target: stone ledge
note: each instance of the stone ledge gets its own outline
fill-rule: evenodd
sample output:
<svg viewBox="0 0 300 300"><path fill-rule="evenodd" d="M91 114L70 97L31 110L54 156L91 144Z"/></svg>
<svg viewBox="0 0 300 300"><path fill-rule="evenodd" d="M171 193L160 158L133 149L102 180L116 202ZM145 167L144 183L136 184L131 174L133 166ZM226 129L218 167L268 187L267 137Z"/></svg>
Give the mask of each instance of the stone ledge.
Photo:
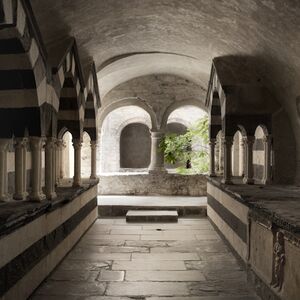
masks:
<svg viewBox="0 0 300 300"><path fill-rule="evenodd" d="M94 183L87 184L79 188L67 187L57 187L57 198L53 201L46 200L41 202L20 201L4 202L0 202L0 240L1 237L10 233L18 228L23 226L34 220L45 213L53 211L73 201L77 197L97 184L96 182Z"/></svg>
<svg viewBox="0 0 300 300"><path fill-rule="evenodd" d="M250 208L250 216L269 226L275 225L280 228L292 233L295 237L300 239L300 201L299 203L300 188L296 186L270 185L265 186L263 185L243 185L239 179L234 179L234 185L228 185L222 184L220 178L213 178L207 177L208 182L217 187L234 199Z"/></svg>

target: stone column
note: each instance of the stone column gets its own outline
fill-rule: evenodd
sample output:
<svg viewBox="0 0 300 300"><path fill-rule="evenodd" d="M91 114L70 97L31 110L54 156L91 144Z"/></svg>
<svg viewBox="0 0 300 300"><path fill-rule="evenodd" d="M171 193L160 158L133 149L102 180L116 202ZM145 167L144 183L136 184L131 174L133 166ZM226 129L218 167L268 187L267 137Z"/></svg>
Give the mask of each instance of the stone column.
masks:
<svg viewBox="0 0 300 300"><path fill-rule="evenodd" d="M81 151L82 141L79 139L73 139L74 155L74 169L73 186L76 187L80 187L81 185Z"/></svg>
<svg viewBox="0 0 300 300"><path fill-rule="evenodd" d="M45 199L45 196L42 191L42 148L44 143L44 139L40 137L30 137L31 157L32 157L31 176L31 191L29 196L31 200L36 201L41 201Z"/></svg>
<svg viewBox="0 0 300 300"><path fill-rule="evenodd" d="M7 155L8 147L10 140L8 139L0 139L0 200L5 201L6 201L9 199L8 194L8 182L7 177L8 179L7 164Z"/></svg>
<svg viewBox="0 0 300 300"><path fill-rule="evenodd" d="M215 152L216 140L215 138L211 138L209 143L210 147L210 177L214 177L216 176L215 169Z"/></svg>
<svg viewBox="0 0 300 300"><path fill-rule="evenodd" d="M151 131L151 161L148 169L149 173L163 172L167 172L164 166L164 153L159 148L160 143L164 137L164 133L162 132Z"/></svg>
<svg viewBox="0 0 300 300"><path fill-rule="evenodd" d="M232 153L233 137L229 136L225 136L223 140L223 144L224 170L223 178L222 183L227 184L232 184Z"/></svg>
<svg viewBox="0 0 300 300"><path fill-rule="evenodd" d="M57 139L56 144L56 155L57 153L56 160L56 184L58 185L64 177L63 162L63 140L61 139Z"/></svg>
<svg viewBox="0 0 300 300"><path fill-rule="evenodd" d="M45 191L47 199L51 200L55 198L56 198L55 185L56 181L55 180L56 170L55 157L55 153L56 149L55 144L56 140L53 138L48 138L46 142L45 151Z"/></svg>
<svg viewBox="0 0 300 300"><path fill-rule="evenodd" d="M97 179L96 170L96 155L97 145L97 141L92 141L92 139L90 144L91 146L91 173L90 178L93 179Z"/></svg>
<svg viewBox="0 0 300 300"><path fill-rule="evenodd" d="M218 170L220 175L221 174L222 174L224 170L224 164L223 151L224 153L222 143L223 142L222 139L223 141L222 135L219 135L219 141L218 139L219 149L219 155L218 160L219 170Z"/></svg>
<svg viewBox="0 0 300 300"><path fill-rule="evenodd" d="M244 147L243 137L240 142L239 151L239 174L240 176L244 176L245 172L244 170L245 160L245 150L244 152L245 146Z"/></svg>
<svg viewBox="0 0 300 300"><path fill-rule="evenodd" d="M27 197L29 193L28 194L27 187L27 176L28 178L27 169L27 152L28 140L26 137L24 140L23 146L24 144L23 151L23 162L24 166L23 171L23 181L24 191L25 197Z"/></svg>
<svg viewBox="0 0 300 300"><path fill-rule="evenodd" d="M253 178L254 174L253 167L253 146L255 139L255 137L253 136L248 136L244 138L243 137L245 148L245 165L244 167L245 173L243 181L246 184L254 184L254 180Z"/></svg>
<svg viewBox="0 0 300 300"><path fill-rule="evenodd" d="M14 200L23 200L25 199L27 195L26 188L26 177L24 181L24 178L26 170L26 158L24 154L26 150L26 145L27 141L23 138L16 138L15 143L15 192L13 196Z"/></svg>
<svg viewBox="0 0 300 300"><path fill-rule="evenodd" d="M57 142L58 153L59 161L59 168L58 177L60 182L64 177L65 179L65 171L64 167L65 161L64 154L64 150L66 146L64 141L63 139L59 139Z"/></svg>
<svg viewBox="0 0 300 300"><path fill-rule="evenodd" d="M270 184L271 182L271 147L271 136L264 136L263 140L264 146L264 173L262 182L265 184Z"/></svg>

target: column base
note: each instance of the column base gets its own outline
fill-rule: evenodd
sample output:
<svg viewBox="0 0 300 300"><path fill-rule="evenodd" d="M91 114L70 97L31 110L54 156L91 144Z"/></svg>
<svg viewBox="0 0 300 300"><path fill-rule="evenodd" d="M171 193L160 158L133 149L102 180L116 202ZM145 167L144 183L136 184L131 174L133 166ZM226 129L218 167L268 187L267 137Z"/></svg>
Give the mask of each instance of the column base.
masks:
<svg viewBox="0 0 300 300"><path fill-rule="evenodd" d="M34 194L30 194L29 197L30 201L35 202L42 202L40 201L46 200L46 196L43 194L37 194L39 195Z"/></svg>
<svg viewBox="0 0 300 300"><path fill-rule="evenodd" d="M233 183L231 179L224 179L224 177L221 181L222 184L231 185L233 185Z"/></svg>
<svg viewBox="0 0 300 300"><path fill-rule="evenodd" d="M254 179L250 178L243 178L243 183L246 184L250 185L254 185Z"/></svg>
<svg viewBox="0 0 300 300"><path fill-rule="evenodd" d="M13 197L14 200L25 200L28 195L28 193L21 193L19 194L14 194Z"/></svg>
<svg viewBox="0 0 300 300"><path fill-rule="evenodd" d="M262 184L267 185L273 184L272 183L272 181L268 179L269 180L263 179L262 182Z"/></svg>
<svg viewBox="0 0 300 300"><path fill-rule="evenodd" d="M90 179L95 180L99 179L96 175L94 175L96 176L92 175L91 174Z"/></svg>
<svg viewBox="0 0 300 300"><path fill-rule="evenodd" d="M151 174L156 174L161 173L166 174L168 173L166 169L163 167L156 167L158 168L148 169L148 173Z"/></svg>
<svg viewBox="0 0 300 300"><path fill-rule="evenodd" d="M57 198L57 196L56 192L53 192L48 195L46 195L46 197L48 200L52 200Z"/></svg>
<svg viewBox="0 0 300 300"><path fill-rule="evenodd" d="M82 186L82 183L80 182L73 182L72 187L76 187L74 188L78 187L78 188Z"/></svg>
<svg viewBox="0 0 300 300"><path fill-rule="evenodd" d="M4 195L0 196L0 201L7 202L9 202L11 199L8 194L6 195Z"/></svg>

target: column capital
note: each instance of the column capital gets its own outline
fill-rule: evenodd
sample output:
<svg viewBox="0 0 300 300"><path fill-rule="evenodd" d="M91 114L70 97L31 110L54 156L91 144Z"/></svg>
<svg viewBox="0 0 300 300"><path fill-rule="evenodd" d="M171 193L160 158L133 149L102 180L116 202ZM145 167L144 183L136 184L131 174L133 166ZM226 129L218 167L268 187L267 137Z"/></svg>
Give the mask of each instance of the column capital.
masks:
<svg viewBox="0 0 300 300"><path fill-rule="evenodd" d="M17 148L21 148L25 147L28 141L28 139L26 138L15 138L14 141L14 147Z"/></svg>
<svg viewBox="0 0 300 300"><path fill-rule="evenodd" d="M242 139L242 140L245 145L249 145L254 143L255 141L255 136L244 136Z"/></svg>
<svg viewBox="0 0 300 300"><path fill-rule="evenodd" d="M270 135L264 135L262 139L264 143L265 142L266 143L270 143L272 140L272 136Z"/></svg>
<svg viewBox="0 0 300 300"><path fill-rule="evenodd" d="M72 143L74 148L78 149L81 148L82 144L82 140L80 139L72 139Z"/></svg>
<svg viewBox="0 0 300 300"><path fill-rule="evenodd" d="M12 139L0 139L0 151L6 151L11 140Z"/></svg>
<svg viewBox="0 0 300 300"><path fill-rule="evenodd" d="M165 133L164 131L158 131L150 130L151 136L152 138L156 138L158 139L164 137Z"/></svg>
<svg viewBox="0 0 300 300"><path fill-rule="evenodd" d="M50 137L46 139L46 148L49 148L54 149L56 146L56 142L57 142L56 138Z"/></svg>
<svg viewBox="0 0 300 300"><path fill-rule="evenodd" d="M40 148L44 145L45 141L45 138L43 137L30 137L29 139L30 147L35 149L39 149Z"/></svg>
<svg viewBox="0 0 300 300"><path fill-rule="evenodd" d="M227 145L229 146L233 144L233 136L224 136L226 137L222 137L223 146L224 145L226 146Z"/></svg>
<svg viewBox="0 0 300 300"><path fill-rule="evenodd" d="M209 142L209 145L216 145L216 138L211 138Z"/></svg>
<svg viewBox="0 0 300 300"><path fill-rule="evenodd" d="M97 146L97 141L93 140L91 140L90 143L91 148L96 148Z"/></svg>

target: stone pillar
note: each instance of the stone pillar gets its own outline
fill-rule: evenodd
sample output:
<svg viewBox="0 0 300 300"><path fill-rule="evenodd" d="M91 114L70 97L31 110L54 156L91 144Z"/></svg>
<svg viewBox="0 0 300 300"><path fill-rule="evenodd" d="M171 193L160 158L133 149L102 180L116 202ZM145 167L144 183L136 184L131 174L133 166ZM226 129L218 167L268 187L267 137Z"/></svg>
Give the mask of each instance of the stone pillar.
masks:
<svg viewBox="0 0 300 300"><path fill-rule="evenodd" d="M27 155L27 150L28 140L26 137L24 140L23 146L24 144L23 151L23 162L24 166L23 171L23 184L25 197L29 196L28 195L27 186Z"/></svg>
<svg viewBox="0 0 300 300"><path fill-rule="evenodd" d="M229 136L225 136L223 140L223 144L224 170L223 178L222 183L227 184L232 184L232 153L233 137Z"/></svg>
<svg viewBox="0 0 300 300"><path fill-rule="evenodd" d="M244 170L245 160L245 153L244 148L245 148L243 140L243 137L240 141L239 152L239 176L244 176L245 172Z"/></svg>
<svg viewBox="0 0 300 300"><path fill-rule="evenodd" d="M264 136L263 140L264 144L264 170L263 181L262 179L263 184L270 184L271 182L271 143L271 136Z"/></svg>
<svg viewBox="0 0 300 300"><path fill-rule="evenodd" d="M63 140L61 139L57 139L56 144L56 155L57 153L56 160L56 184L58 185L64 177L63 160Z"/></svg>
<svg viewBox="0 0 300 300"><path fill-rule="evenodd" d="M214 177L216 176L215 169L215 152L216 140L215 138L211 138L209 143L210 147L210 177Z"/></svg>
<svg viewBox="0 0 300 300"><path fill-rule="evenodd" d="M73 139L74 155L74 169L73 186L76 187L80 187L81 185L81 151L82 141L79 139Z"/></svg>
<svg viewBox="0 0 300 300"><path fill-rule="evenodd" d="M65 163L64 150L66 147L65 143L63 139L59 139L57 142L58 154L59 160L58 165L59 163L59 170L58 175L59 181L66 177L65 172Z"/></svg>
<svg viewBox="0 0 300 300"><path fill-rule="evenodd" d="M16 138L15 141L15 192L13 196L14 200L23 200L25 199L27 195L26 190L26 177L24 181L24 177L26 170L26 161L24 153L24 149L26 152L26 140L23 138Z"/></svg>
<svg viewBox="0 0 300 300"><path fill-rule="evenodd" d="M31 179L31 191L29 196L31 200L36 201L41 201L45 199L45 196L42 191L42 149L44 142L43 138L39 137L30 137L31 156L32 158Z"/></svg>
<svg viewBox="0 0 300 300"><path fill-rule="evenodd" d="M94 141L92 139L90 144L91 146L91 173L90 178L93 179L97 179L96 170L96 155L97 145L97 141Z"/></svg>
<svg viewBox="0 0 300 300"><path fill-rule="evenodd" d="M235 176L239 176L239 170L240 158L239 153L240 155L239 149L240 145L239 140L239 134L236 134L233 139L232 156L232 175Z"/></svg>
<svg viewBox="0 0 300 300"><path fill-rule="evenodd" d="M45 151L45 191L47 199L51 200L55 198L56 198L55 185L56 181L55 180L56 171L55 156L56 148L55 144L56 140L53 138L48 138L46 142Z"/></svg>
<svg viewBox="0 0 300 300"><path fill-rule="evenodd" d="M0 200L5 201L7 201L9 199L8 192L8 180L7 163L7 153L10 140L8 139L0 139Z"/></svg>
<svg viewBox="0 0 300 300"><path fill-rule="evenodd" d="M164 166L164 153L159 148L160 143L164 137L164 133L159 131L151 131L151 161L148 169L149 173L163 172L167 172Z"/></svg>
<svg viewBox="0 0 300 300"><path fill-rule="evenodd" d="M244 167L245 173L243 181L246 184L254 184L254 180L253 178L254 174L253 167L253 146L255 139L255 137L253 136L248 136L244 138L243 137L245 148L245 165Z"/></svg>
<svg viewBox="0 0 300 300"><path fill-rule="evenodd" d="M218 143L219 145L219 155L218 159L219 171L218 169L219 174L222 174L224 170L224 164L223 151L224 153L223 149L222 140L222 135L219 135Z"/></svg>

